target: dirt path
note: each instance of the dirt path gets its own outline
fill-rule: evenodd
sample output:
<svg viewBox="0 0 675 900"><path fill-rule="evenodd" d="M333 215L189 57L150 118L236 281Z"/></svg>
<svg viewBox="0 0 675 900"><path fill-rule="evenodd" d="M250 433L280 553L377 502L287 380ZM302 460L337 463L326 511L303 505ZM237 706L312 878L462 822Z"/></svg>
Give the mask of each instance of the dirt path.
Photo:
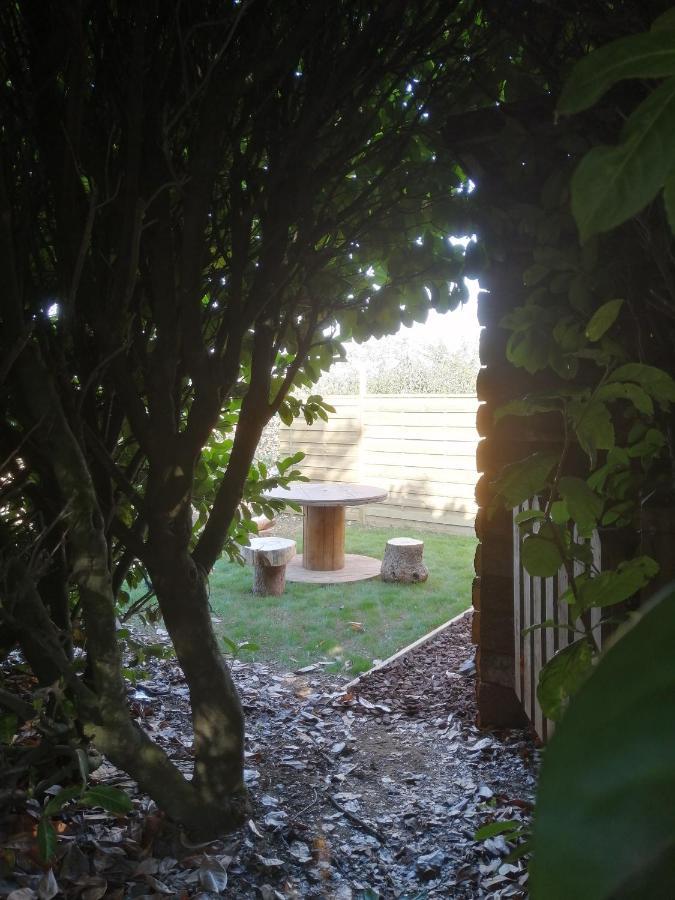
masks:
<svg viewBox="0 0 675 900"><path fill-rule="evenodd" d="M344 681L324 675L319 666L298 674L276 672L272 667L235 661L233 667L247 715L247 779L255 799L252 819L242 832L205 847L191 847L165 823L148 799L139 795L123 774L106 765L95 776L136 792L136 812L118 822L103 814L75 814L66 822L59 858L53 873L61 896L87 899L148 897L309 898L424 898L523 897L526 893L525 865L504 860L510 849L502 835L480 843L473 841L476 828L489 821L527 818L534 787L535 752L529 738L521 732L483 735L473 726L473 678L467 618L396 665L364 679L357 689L345 692ZM138 719L188 772L191 764L187 690L175 663L158 660L149 679L139 683L131 698ZM25 852L26 843L15 823L6 843L16 854L16 866L0 882L0 897L20 887L29 889L19 900L50 893L38 890L42 874Z"/></svg>

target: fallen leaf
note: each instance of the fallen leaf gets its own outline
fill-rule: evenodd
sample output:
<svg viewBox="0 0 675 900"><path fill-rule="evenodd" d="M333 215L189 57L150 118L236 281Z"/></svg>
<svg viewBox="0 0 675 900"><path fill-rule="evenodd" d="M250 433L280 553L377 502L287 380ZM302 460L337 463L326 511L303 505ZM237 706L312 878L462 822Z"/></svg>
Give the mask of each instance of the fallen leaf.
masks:
<svg viewBox="0 0 675 900"><path fill-rule="evenodd" d="M50 868L42 877L38 883L37 890L39 900L50 900L58 894L60 890L52 869Z"/></svg>
<svg viewBox="0 0 675 900"><path fill-rule="evenodd" d="M256 854L256 858L263 867L268 868L274 868L283 866L284 862L280 859L275 857L265 857L259 854Z"/></svg>
<svg viewBox="0 0 675 900"><path fill-rule="evenodd" d="M101 900L104 896L109 897L110 895L108 891L108 883L105 879L94 876L87 879L88 886L82 892L80 895L81 900Z"/></svg>
<svg viewBox="0 0 675 900"><path fill-rule="evenodd" d="M153 875L157 873L159 869L159 860L152 857L147 857L138 864L134 872L134 876Z"/></svg>
<svg viewBox="0 0 675 900"><path fill-rule="evenodd" d="M226 869L218 859L211 857L205 855L201 864L198 870L198 877L201 887L208 891L213 891L217 893L222 893L227 887L228 881L228 877Z"/></svg>
<svg viewBox="0 0 675 900"><path fill-rule="evenodd" d="M262 838L262 834L258 829L255 823L252 819L249 819L247 824L251 832L258 838Z"/></svg>
<svg viewBox="0 0 675 900"><path fill-rule="evenodd" d="M149 886L160 894L167 895L172 895L175 893L173 889L169 887L163 882L151 875L145 875L145 880ZM227 884L227 879L225 885Z"/></svg>
<svg viewBox="0 0 675 900"><path fill-rule="evenodd" d="M312 857L309 847L306 843L297 840L292 842L289 848L291 855L301 863L305 863L311 861Z"/></svg>
<svg viewBox="0 0 675 900"><path fill-rule="evenodd" d="M90 870L88 857L81 849L78 843L72 842L68 847L62 860L59 875L61 880L75 881L83 876L88 876Z"/></svg>

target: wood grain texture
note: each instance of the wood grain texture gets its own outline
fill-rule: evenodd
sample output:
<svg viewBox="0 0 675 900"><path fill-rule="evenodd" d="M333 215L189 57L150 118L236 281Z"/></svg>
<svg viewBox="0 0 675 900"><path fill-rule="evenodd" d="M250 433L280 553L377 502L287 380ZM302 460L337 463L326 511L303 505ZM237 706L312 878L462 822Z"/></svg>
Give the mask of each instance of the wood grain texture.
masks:
<svg viewBox="0 0 675 900"><path fill-rule="evenodd" d="M381 563L379 559L353 554L346 554L344 558L344 565L341 569L332 571L310 570L303 565L304 559L302 555L297 556L286 566L286 580L291 582L300 583L322 584L324 585L346 583L379 578Z"/></svg>
<svg viewBox="0 0 675 900"><path fill-rule="evenodd" d="M305 506L303 520L303 566L309 570L332 571L343 569L345 562L344 544L345 534L345 515L344 506Z"/></svg>

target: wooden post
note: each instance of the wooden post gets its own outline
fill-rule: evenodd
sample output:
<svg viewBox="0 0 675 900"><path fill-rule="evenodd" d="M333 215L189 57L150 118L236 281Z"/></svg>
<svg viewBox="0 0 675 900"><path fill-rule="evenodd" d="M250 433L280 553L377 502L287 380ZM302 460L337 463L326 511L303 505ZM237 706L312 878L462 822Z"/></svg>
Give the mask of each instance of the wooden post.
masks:
<svg viewBox="0 0 675 900"><path fill-rule="evenodd" d="M367 382L367 375L364 363L362 361L358 364L359 384L359 424L358 447L358 478L360 482L366 482L366 452L364 436L364 422L366 414ZM361 506L358 511L359 522L362 526L366 526L368 522L367 515L367 506Z"/></svg>
<svg viewBox="0 0 675 900"><path fill-rule="evenodd" d="M335 571L343 568L345 563L344 545L345 531L345 506L304 506L303 529L303 565L305 569L323 571Z"/></svg>

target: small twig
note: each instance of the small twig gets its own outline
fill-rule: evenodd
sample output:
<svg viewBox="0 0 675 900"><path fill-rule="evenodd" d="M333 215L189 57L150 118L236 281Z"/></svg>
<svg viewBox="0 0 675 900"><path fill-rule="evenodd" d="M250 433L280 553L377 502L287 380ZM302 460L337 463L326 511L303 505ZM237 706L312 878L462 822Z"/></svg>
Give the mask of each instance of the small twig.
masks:
<svg viewBox="0 0 675 900"><path fill-rule="evenodd" d="M318 792L313 788L314 793L314 797L312 801L308 805L304 807L295 814L294 817L296 819L313 807L318 801Z"/></svg>
<svg viewBox="0 0 675 900"><path fill-rule="evenodd" d="M92 386L97 375L100 372L119 355L128 349L128 340L118 347L96 365L89 375L81 391L77 406L78 415L81 411L87 394Z"/></svg>
<svg viewBox="0 0 675 900"><path fill-rule="evenodd" d="M24 444L33 432L38 429L44 420L44 415L23 435L18 445L12 452L0 465L0 472L2 472L8 467L10 463L17 455Z"/></svg>
<svg viewBox="0 0 675 900"><path fill-rule="evenodd" d="M248 10L255 0L249 0L249 3L242 3L238 11L234 21L223 43L213 56L203 78L174 115L165 127L167 133L173 130L173 129L186 111L199 96L210 80L233 38L243 16Z"/></svg>
<svg viewBox="0 0 675 900"><path fill-rule="evenodd" d="M379 830L348 810L335 799L332 795L328 795L329 802L340 812L344 815L347 820L357 827L374 837L383 844L386 843L384 836Z"/></svg>
<svg viewBox="0 0 675 900"><path fill-rule="evenodd" d="M2 361L0 364L0 384L3 384L8 376L11 369L27 344L32 334L34 325L30 324L24 333L17 338L12 346L4 353Z"/></svg>
<svg viewBox="0 0 675 900"><path fill-rule="evenodd" d="M72 501L70 498L61 510L47 527L43 527L36 538L31 547L31 553L28 564L28 570L31 572L38 572L40 568L45 566L44 560L39 561L38 559L42 546L51 532L60 522L68 517L72 508ZM47 555L50 559L66 540L67 528L56 545Z"/></svg>
<svg viewBox="0 0 675 900"><path fill-rule="evenodd" d="M27 721L32 719L36 716L36 712L32 705L14 694L10 692L0 688L0 707L7 709L14 713L23 721Z"/></svg>
<svg viewBox="0 0 675 900"><path fill-rule="evenodd" d="M97 204L98 194L97 186L90 183L90 197L89 206L77 258L75 264L68 300L68 306L71 312L74 308L76 296L78 291L87 254L90 247L95 217L98 208Z"/></svg>

